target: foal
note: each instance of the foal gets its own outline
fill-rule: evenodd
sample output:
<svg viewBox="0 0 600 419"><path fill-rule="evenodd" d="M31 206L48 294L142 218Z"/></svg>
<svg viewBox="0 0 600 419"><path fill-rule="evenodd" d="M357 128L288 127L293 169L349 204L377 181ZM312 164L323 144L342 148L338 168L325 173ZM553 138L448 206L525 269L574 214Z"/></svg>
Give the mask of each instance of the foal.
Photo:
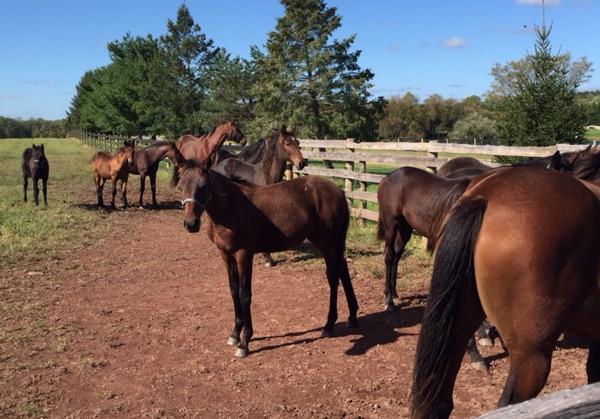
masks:
<svg viewBox="0 0 600 419"><path fill-rule="evenodd" d="M156 194L156 177L160 161L166 157L174 160L173 151L175 147L174 143L163 141L159 141L149 146L135 151L133 161L130 168L130 174L140 175L140 184L139 207L143 209L143 196L145 189L145 178L149 176L152 196L152 206L157 207Z"/></svg>
<svg viewBox="0 0 600 419"><path fill-rule="evenodd" d="M252 261L255 253L287 250L308 239L319 249L326 263L326 273L330 288L330 301L327 321L322 331L322 336L332 336L334 325L337 319L337 291L340 279L345 292L349 310L348 327L356 327L358 306L344 256L346 235L349 222L349 211L342 191L331 182L318 177L310 176L262 187L254 187L236 183L214 171L205 169L187 161L177 151L175 155L180 171L179 188L183 192L184 226L189 233L199 232L201 215L205 210L208 216L208 235L219 250L227 268L235 315L235 323L228 340L229 345L236 346L235 357L245 357L249 352L248 345L253 333L251 314L251 295Z"/></svg>
<svg viewBox="0 0 600 419"><path fill-rule="evenodd" d="M130 169L134 156L134 143L129 141L125 141L124 146L119 149L114 155L101 151L96 152L92 159L92 168L96 187L98 206L99 209L104 206L103 197L103 188L106 181L110 179L113 187L112 191L111 208L115 209L115 198L117 190L117 182L121 180L121 199L123 204L123 208L127 207L126 189Z"/></svg>
<svg viewBox="0 0 600 419"><path fill-rule="evenodd" d="M39 197L38 180L42 179L42 186L44 205L47 206L47 182L49 174L49 165L44 152L44 145L37 146L33 143L32 148L25 149L22 155L23 190L24 194L24 202L27 202L27 196L28 178L31 177L33 182L34 203L38 207L38 195Z"/></svg>

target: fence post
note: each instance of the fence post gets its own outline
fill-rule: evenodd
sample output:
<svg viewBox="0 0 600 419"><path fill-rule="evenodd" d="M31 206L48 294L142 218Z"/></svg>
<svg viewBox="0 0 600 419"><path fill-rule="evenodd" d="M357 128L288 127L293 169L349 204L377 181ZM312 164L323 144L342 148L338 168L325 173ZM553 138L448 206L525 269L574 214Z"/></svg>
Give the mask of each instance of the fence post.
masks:
<svg viewBox="0 0 600 419"><path fill-rule="evenodd" d="M358 169L359 173L366 173L366 161L359 161L358 164ZM359 191L366 192L367 190L367 183L364 181L360 180L359 183ZM360 210L367 209L367 201L361 199L359 202L359 206ZM362 225L364 224L364 220L361 216L359 219L359 223Z"/></svg>
<svg viewBox="0 0 600 419"><path fill-rule="evenodd" d="M433 165L435 166L427 166L428 171L435 173L437 172L437 166ZM434 158L435 159L439 158L438 157L438 153L436 152L429 151L428 154L429 156ZM439 142L436 140L430 140L429 142L430 146L432 144L436 144Z"/></svg>
<svg viewBox="0 0 600 419"><path fill-rule="evenodd" d="M288 160L286 163L284 174L284 180L291 180L293 177L292 165L291 164Z"/></svg>
<svg viewBox="0 0 600 419"><path fill-rule="evenodd" d="M353 154L355 150L354 147L355 140L352 138L346 138L346 149ZM351 192L353 188L353 179L345 178L344 187L345 192ZM350 171L354 171L354 160L350 161L345 161L345 169ZM351 198L347 198L348 204L351 209L353 205Z"/></svg>

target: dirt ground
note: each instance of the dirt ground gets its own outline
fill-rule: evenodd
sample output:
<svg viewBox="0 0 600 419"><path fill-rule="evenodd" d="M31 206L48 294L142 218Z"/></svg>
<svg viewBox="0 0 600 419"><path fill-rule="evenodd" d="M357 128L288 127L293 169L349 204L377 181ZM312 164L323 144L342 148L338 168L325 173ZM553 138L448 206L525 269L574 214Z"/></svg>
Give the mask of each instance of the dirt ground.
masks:
<svg viewBox="0 0 600 419"><path fill-rule="evenodd" d="M322 264L313 253L299 251L276 254L279 265L268 269L256 258L253 283L253 317L255 331L249 358L235 359L226 339L234 320L225 267L203 228L199 234L188 234L181 225L181 215L173 202L159 210L128 209L104 215L105 229L99 233L95 244L82 249L74 244L52 260L42 258L28 267L0 268L2 330L0 336L0 416L87 417L390 417L407 417L413 357L427 289L416 289L402 295L402 309L392 314L382 312L382 279L367 275L351 260L350 269L360 306L358 330L345 329L346 305L340 286L340 314L335 338L320 338L320 328L325 322L328 300L328 288ZM464 361L455 390L455 417L477 416L494 408L507 375L508 360L498 347L483 352L491 363L490 375L473 369ZM544 393L585 384L585 349L563 347L556 350L551 374Z"/></svg>

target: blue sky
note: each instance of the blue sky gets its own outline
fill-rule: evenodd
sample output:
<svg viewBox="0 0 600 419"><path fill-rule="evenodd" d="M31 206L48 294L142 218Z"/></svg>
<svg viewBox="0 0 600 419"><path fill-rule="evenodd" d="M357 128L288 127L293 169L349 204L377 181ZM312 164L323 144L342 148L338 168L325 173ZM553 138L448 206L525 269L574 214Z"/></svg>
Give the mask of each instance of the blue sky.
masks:
<svg viewBox="0 0 600 419"><path fill-rule="evenodd" d="M530 28L541 21L541 0L422 0L418 1L398 0L329 0L328 5L337 7L344 26L335 34L339 38L356 33L355 47L362 50L360 63L375 72L373 94L388 96L412 91L422 99L433 93L459 98L488 91L491 80L489 72L494 63L517 59L533 47L534 36ZM64 117L77 83L84 71L109 63L105 45L129 32L135 35L164 34L167 19L175 17L180 0L114 0L94 1L0 0L0 115L25 118L38 117L53 119ZM284 10L277 0L186 0L194 18L208 36L235 55L247 56L250 44L263 45L268 33ZM597 29L600 15L600 0L547 0L547 22L553 22L553 46L572 53L574 57L587 56L597 69L583 89L600 89L600 52Z"/></svg>

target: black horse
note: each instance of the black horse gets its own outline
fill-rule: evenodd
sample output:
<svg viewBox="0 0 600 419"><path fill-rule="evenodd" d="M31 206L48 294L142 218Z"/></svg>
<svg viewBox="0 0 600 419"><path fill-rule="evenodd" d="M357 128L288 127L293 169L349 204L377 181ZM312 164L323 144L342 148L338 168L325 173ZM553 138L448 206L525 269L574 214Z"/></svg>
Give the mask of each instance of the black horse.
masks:
<svg viewBox="0 0 600 419"><path fill-rule="evenodd" d="M31 148L25 149L22 155L23 188L24 196L24 202L27 202L27 196L28 178L31 177L33 181L34 204L38 207L38 198L39 194L38 181L40 178L42 181L42 186L44 205L47 206L47 182L49 174L49 164L44 151L44 145L36 146L34 143Z"/></svg>
<svg viewBox="0 0 600 419"><path fill-rule="evenodd" d="M145 189L145 182L147 175L150 180L152 198L152 206L157 207L156 194L156 176L159 166L160 161L166 157L174 160L173 150L175 147L174 143L163 141L159 141L149 146L135 151L133 161L130 167L129 174L140 175L140 184L139 207L143 209L143 196Z"/></svg>

